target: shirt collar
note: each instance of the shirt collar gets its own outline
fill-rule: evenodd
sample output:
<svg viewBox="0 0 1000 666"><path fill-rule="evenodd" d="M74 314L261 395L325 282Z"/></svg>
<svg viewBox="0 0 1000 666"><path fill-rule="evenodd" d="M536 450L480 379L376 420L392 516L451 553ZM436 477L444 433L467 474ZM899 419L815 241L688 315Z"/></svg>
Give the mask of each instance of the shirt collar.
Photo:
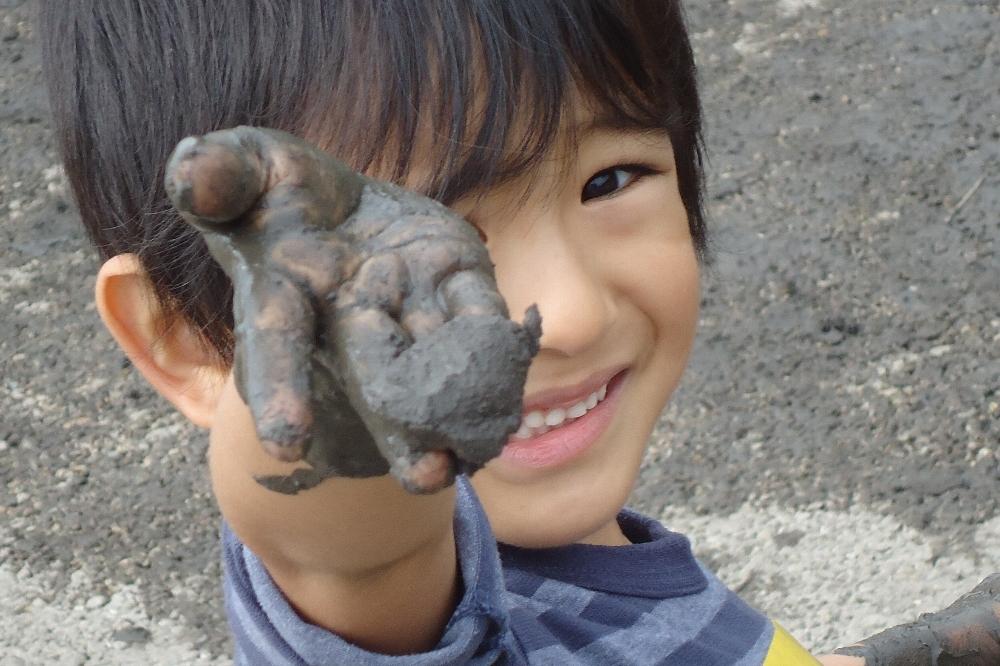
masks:
<svg viewBox="0 0 1000 666"><path fill-rule="evenodd" d="M517 569L592 590L615 594L660 599L679 597L699 593L707 587L707 580L691 551L689 540L681 534L669 531L658 522L626 508L617 517L621 530L633 544L621 546L578 544L542 549L529 549L498 543L503 568Z"/></svg>

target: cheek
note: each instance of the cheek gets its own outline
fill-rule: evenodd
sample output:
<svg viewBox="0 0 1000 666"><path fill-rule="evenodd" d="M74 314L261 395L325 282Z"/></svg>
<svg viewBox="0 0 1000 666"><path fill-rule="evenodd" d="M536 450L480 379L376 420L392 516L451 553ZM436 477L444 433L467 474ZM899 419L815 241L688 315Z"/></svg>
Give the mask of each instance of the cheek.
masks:
<svg viewBox="0 0 1000 666"><path fill-rule="evenodd" d="M617 256L606 264L609 278L626 306L637 311L652 329L652 336L656 347L669 349L676 354L686 354L692 344L699 313L700 293L699 265L692 241L688 238L661 238L657 240L648 238L618 244Z"/></svg>
<svg viewBox="0 0 1000 666"><path fill-rule="evenodd" d="M668 244L653 256L646 257L647 279L632 284L632 291L636 296L637 301L653 322L658 336L665 336L686 347L690 346L698 319L700 296L699 266L693 246L690 240Z"/></svg>
<svg viewBox="0 0 1000 666"><path fill-rule="evenodd" d="M651 328L657 346L666 346L678 353L686 353L692 343L698 317L700 298L700 269L685 210L674 181L669 181L665 188L651 185L643 188L630 198L624 198L606 219L592 226L603 232L588 239L592 257L598 258L606 281L624 306L638 312Z"/></svg>

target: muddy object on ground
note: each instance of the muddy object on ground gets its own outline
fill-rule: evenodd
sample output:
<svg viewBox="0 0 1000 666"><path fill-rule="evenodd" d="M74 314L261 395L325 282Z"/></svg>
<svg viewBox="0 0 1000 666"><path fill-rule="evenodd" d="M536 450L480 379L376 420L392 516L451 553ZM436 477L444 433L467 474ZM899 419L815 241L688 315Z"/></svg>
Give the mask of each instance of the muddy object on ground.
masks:
<svg viewBox="0 0 1000 666"><path fill-rule="evenodd" d="M392 472L410 492L433 492L451 483L456 473L471 473L497 455L521 421L523 385L541 334L541 320L534 306L526 312L523 326L512 322L497 288L489 255L475 227L441 204L404 189L364 177L308 143L280 131L241 127L181 140L167 164L165 183L169 197L182 216L202 233L210 252L234 283L235 381L240 395L249 406L262 446L277 459L307 463L290 475L257 478L266 488L293 494L332 476L367 477Z"/></svg>
<svg viewBox="0 0 1000 666"><path fill-rule="evenodd" d="M1000 572L986 578L971 591L943 610L922 615L914 622L893 627L861 641L857 645L836 650L837 654L864 657L866 666L995 666L1000 663Z"/></svg>

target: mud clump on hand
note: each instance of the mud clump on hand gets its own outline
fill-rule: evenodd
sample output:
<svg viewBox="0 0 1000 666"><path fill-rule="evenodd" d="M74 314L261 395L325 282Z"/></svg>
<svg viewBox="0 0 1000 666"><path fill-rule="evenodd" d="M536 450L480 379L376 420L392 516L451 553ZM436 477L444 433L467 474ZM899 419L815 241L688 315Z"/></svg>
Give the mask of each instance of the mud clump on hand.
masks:
<svg viewBox="0 0 1000 666"><path fill-rule="evenodd" d="M922 615L917 621L890 628L866 639L853 646L838 649L835 653L866 658L866 666L995 666L1000 663L1000 573L987 577L974 589L943 610Z"/></svg>
<svg viewBox="0 0 1000 666"><path fill-rule="evenodd" d="M290 135L273 130L239 127L181 141L168 162L165 179L168 196L181 215L202 234L210 252L233 282L236 348L234 366L236 387L252 413L259 439L267 452L281 460L307 463L291 475L260 477L257 481L278 492L296 493L332 476L367 477L392 472L410 492L432 492L452 483L456 473L472 473L496 455L520 424L524 383L541 334L541 320L534 306L525 313L523 325L513 322L498 291L489 255L475 228L441 204L404 189L364 177L318 149Z"/></svg>

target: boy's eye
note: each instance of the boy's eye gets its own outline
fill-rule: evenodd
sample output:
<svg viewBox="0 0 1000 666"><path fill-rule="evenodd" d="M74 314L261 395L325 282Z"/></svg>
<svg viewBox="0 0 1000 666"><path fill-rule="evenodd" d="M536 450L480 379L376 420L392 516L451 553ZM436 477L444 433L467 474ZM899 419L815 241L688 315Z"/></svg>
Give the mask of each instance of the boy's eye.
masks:
<svg viewBox="0 0 1000 666"><path fill-rule="evenodd" d="M634 165L620 165L600 171L590 178L584 186L581 195L581 203L594 199L612 195L633 184L644 176L654 172L647 166Z"/></svg>

